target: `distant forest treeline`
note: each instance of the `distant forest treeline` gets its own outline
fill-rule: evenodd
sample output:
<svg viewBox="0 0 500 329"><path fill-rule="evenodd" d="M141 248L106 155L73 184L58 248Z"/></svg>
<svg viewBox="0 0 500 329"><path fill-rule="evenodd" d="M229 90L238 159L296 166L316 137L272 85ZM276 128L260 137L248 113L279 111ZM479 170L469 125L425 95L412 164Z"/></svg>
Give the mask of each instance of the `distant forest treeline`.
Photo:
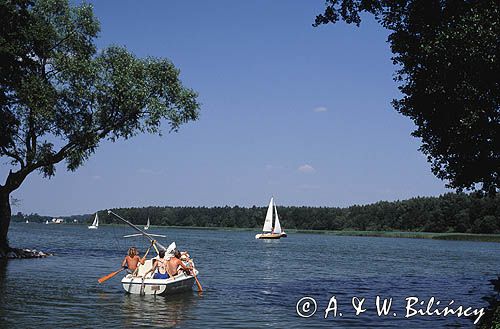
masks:
<svg viewBox="0 0 500 329"><path fill-rule="evenodd" d="M282 225L285 229L344 230L377 231L406 231L443 233L447 232L472 233L500 233L500 195L493 198L483 197L477 194L448 193L438 197L420 197L402 201L387 202L383 201L368 205L356 205L345 208L317 207L277 207ZM112 209L117 213L136 224L144 225L149 217L152 225L218 227L256 228L262 227L267 207L257 207L245 208L237 206L227 207L160 207L126 208ZM12 218L17 221L28 220L38 222L43 222L52 218L35 214L25 215L19 213ZM94 215L84 215L62 217L68 222L76 221L90 223ZM116 220L108 216L107 211L99 211L100 223L116 223Z"/></svg>

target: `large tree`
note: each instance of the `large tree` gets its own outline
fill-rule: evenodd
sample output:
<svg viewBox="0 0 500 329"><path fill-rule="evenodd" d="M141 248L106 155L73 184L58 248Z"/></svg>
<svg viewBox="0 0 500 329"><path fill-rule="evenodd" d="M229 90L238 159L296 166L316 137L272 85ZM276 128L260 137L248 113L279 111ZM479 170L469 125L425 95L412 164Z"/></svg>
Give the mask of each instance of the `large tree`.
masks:
<svg viewBox="0 0 500 329"><path fill-rule="evenodd" d="M341 19L348 23L361 24L360 14L365 13L373 14L378 22L391 31L388 40L394 55L393 60L398 68L395 76L402 94L401 98L393 101L394 108L402 114L411 118L417 127L412 134L422 140L421 151L427 156L434 174L439 178L447 181L447 187L470 190L479 189L494 195L500 187L500 1L493 0L327 0L325 11L316 17L315 25L334 23Z"/></svg>
<svg viewBox="0 0 500 329"><path fill-rule="evenodd" d="M48 177L55 175L55 165L64 160L68 170L74 171L94 152L102 140L128 139L139 133L161 133L160 124L167 122L170 131L176 131L182 124L198 118L199 106L196 93L184 87L179 79L179 72L169 60L161 58L139 59L123 48L111 47L97 52L95 42L99 29L99 24L90 5L70 6L67 0L0 0L0 137L0 158L9 160L10 170L4 182L0 187L0 249L8 248L7 236L11 215L9 197L23 182L30 173L37 171Z"/></svg>

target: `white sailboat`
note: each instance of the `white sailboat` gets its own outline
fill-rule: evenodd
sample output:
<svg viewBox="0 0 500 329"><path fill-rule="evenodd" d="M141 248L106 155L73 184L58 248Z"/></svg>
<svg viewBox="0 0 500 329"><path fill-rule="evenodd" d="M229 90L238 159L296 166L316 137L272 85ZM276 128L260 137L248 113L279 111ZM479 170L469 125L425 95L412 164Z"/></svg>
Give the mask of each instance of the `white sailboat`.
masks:
<svg viewBox="0 0 500 329"><path fill-rule="evenodd" d="M145 227L144 226L144 230L148 230L150 226L150 221L149 216L147 222L147 223Z"/></svg>
<svg viewBox="0 0 500 329"><path fill-rule="evenodd" d="M98 228L99 222L98 214L97 211L93 222L92 225L88 226L88 229L96 229Z"/></svg>
<svg viewBox="0 0 500 329"><path fill-rule="evenodd" d="M49 224L49 222L50 221L46 220L45 224Z"/></svg>
<svg viewBox="0 0 500 329"><path fill-rule="evenodd" d="M29 220L26 220L25 223L28 224L29 222Z"/></svg>
<svg viewBox="0 0 500 329"><path fill-rule="evenodd" d="M276 205L272 196L267 210L267 211L262 234L258 234L254 237L257 239L278 239L282 237L287 237L286 233L282 230L277 211ZM274 227L273 224L273 213L274 215Z"/></svg>

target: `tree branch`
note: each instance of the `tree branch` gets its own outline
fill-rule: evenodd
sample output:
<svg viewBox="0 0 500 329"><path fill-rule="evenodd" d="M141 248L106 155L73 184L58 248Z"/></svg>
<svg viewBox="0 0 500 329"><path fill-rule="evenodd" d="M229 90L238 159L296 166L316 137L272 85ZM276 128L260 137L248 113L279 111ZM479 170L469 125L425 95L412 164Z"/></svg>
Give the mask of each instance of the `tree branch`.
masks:
<svg viewBox="0 0 500 329"><path fill-rule="evenodd" d="M69 33L58 42L46 52L49 53L58 47L65 41L69 39L72 35L74 33L75 29L73 28Z"/></svg>
<svg viewBox="0 0 500 329"><path fill-rule="evenodd" d="M25 166L25 164L22 158L19 154L8 151L7 148L3 147L2 148L2 152L6 155L16 160L21 166L21 168L24 168Z"/></svg>
<svg viewBox="0 0 500 329"><path fill-rule="evenodd" d="M22 183L27 176L32 172L36 170L45 166L58 163L64 159L69 151L77 145L70 141L68 144L63 147L56 153L50 156L43 160L36 163L28 164L19 170L15 172L10 171L5 183L4 188L11 192L17 189Z"/></svg>

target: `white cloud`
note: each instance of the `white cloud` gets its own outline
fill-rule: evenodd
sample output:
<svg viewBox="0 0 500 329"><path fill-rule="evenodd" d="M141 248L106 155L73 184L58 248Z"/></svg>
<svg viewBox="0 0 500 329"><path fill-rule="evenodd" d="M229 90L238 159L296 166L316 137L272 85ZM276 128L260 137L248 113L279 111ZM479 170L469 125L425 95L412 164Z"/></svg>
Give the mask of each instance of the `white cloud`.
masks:
<svg viewBox="0 0 500 329"><path fill-rule="evenodd" d="M315 172L315 170L312 166L308 164L303 164L305 165L302 165L298 167L298 171L305 173L310 173Z"/></svg>
<svg viewBox="0 0 500 329"><path fill-rule="evenodd" d="M312 110L317 113L323 112L327 112L329 110L326 107L322 106L318 107L317 107Z"/></svg>

